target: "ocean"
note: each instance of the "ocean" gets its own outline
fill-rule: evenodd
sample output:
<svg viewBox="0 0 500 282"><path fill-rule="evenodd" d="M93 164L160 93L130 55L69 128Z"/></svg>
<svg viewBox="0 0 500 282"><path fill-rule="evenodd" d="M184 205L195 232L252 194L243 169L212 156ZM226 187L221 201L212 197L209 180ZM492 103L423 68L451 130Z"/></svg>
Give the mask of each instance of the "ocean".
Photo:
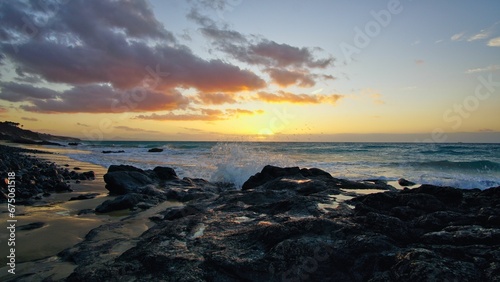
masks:
<svg viewBox="0 0 500 282"><path fill-rule="evenodd" d="M131 165L144 169L151 169L157 166L168 166L174 168L180 177L201 178L212 181L230 182L239 187L252 175L258 172L267 164L282 166L316 167L325 170L335 177L356 180L378 179L390 182L402 178L421 184L431 184L471 189L476 188L483 189L500 185L500 144L425 143L362 143L262 142L169 142L147 141L115 141L85 142L76 147L70 146L57 151L77 160L104 166L123 164ZM149 148L161 148L164 152L148 153ZM101 151L121 151L125 152L105 154Z"/></svg>

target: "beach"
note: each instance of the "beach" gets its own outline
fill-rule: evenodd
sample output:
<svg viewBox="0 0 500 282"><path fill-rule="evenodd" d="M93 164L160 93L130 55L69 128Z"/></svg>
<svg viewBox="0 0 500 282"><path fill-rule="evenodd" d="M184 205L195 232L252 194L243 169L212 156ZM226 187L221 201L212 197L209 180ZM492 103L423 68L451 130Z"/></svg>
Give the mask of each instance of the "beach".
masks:
<svg viewBox="0 0 500 282"><path fill-rule="evenodd" d="M27 198L16 209L17 227L26 226L16 231L16 276L8 273L9 266L1 268L2 280L37 281L44 279L73 281L96 280L112 281L118 276L141 281L160 277L168 281L203 281L217 279L224 281L291 281L311 280L316 281L394 281L419 277L473 280L479 277L491 282L498 277L499 262L494 258L500 236L498 210L500 188L464 189L407 182L382 178L355 180L333 177L330 173L318 168L263 166L241 184L184 176L168 166L139 167L124 163L106 167L69 158L68 155L84 155L85 149L69 147L62 148L31 146L30 149L44 149L55 154L25 151L19 154L32 156L49 167L54 163L62 175L67 167L82 174L93 170L94 179L64 181L71 187L64 191L42 191ZM2 233L2 253L7 253L6 234ZM9 219L5 203L2 207L1 221ZM147 154L148 147L135 147ZM200 144L186 144L193 148Z"/></svg>

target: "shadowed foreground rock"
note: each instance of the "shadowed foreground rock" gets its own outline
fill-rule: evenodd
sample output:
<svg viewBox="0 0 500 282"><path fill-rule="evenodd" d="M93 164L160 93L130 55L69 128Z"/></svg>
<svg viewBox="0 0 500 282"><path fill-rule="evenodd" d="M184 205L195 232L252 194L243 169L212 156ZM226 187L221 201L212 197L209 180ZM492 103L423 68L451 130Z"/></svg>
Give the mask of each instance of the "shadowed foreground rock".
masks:
<svg viewBox="0 0 500 282"><path fill-rule="evenodd" d="M124 242L120 239L98 240L100 232L113 230L128 223L128 219L91 230L83 242L61 253L62 258L78 265L67 281L336 281L498 281L500 277L500 220L500 187L483 190L464 190L426 185L411 190L391 191L356 197L341 189L354 188L362 189L375 185L338 179L319 169L279 168L269 166L246 182L242 191L197 179L182 179L158 180L123 196L141 201L148 197L160 200L171 197L184 202L184 206L167 208L151 217L155 225L138 237L128 242L127 248L120 247ZM153 172L137 172L146 175Z"/></svg>

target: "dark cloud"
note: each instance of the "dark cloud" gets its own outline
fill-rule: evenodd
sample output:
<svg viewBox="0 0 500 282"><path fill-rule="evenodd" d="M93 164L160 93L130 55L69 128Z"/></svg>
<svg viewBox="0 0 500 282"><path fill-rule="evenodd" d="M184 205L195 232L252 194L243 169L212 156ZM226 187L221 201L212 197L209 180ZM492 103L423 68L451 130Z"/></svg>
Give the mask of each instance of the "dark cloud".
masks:
<svg viewBox="0 0 500 282"><path fill-rule="evenodd" d="M27 111L47 113L70 113L74 112L89 113L106 113L113 112L115 113L128 112L158 111L185 108L189 103L188 99L182 96L178 91L172 90L166 94L145 89L134 89L123 91L115 89L107 85L97 85L77 86L63 92L59 92L45 88L40 88L25 84L7 83L2 88L2 92L0 92L0 99L15 102L27 102L19 107Z"/></svg>
<svg viewBox="0 0 500 282"><path fill-rule="evenodd" d="M22 120L29 121L38 121L38 119L37 118L25 117L21 117Z"/></svg>
<svg viewBox="0 0 500 282"><path fill-rule="evenodd" d="M296 47L286 44L279 44L273 41L266 40L254 45L250 46L249 49L251 55L259 60L266 62L266 65L272 65L280 67L286 67L290 66L299 67L324 68L333 63L333 58L323 59L315 59L310 49L305 47L301 48Z"/></svg>
<svg viewBox="0 0 500 282"><path fill-rule="evenodd" d="M176 87L187 88L192 87L204 92L232 92L261 89L266 86L265 81L252 72L219 60L205 60L195 55L185 46L179 45L172 34L165 29L155 18L147 1L93 1L74 0L60 3L55 0L45 7L39 7L37 1L25 2L4 1L0 7L0 15L7 15L6 23L1 26L0 52L8 57L15 65L20 81L35 83L37 78L50 82L70 84L76 87L95 87L95 84L111 84L115 91L130 91L139 87L147 86L153 94L151 96L164 97L171 95ZM50 111L60 109L65 109L77 99L68 91L68 96L58 95L60 101L37 101L36 105L25 108L30 110L43 109ZM105 102L109 100L109 89L103 92L104 97L89 93L98 101ZM26 31L26 21L33 25L32 34ZM16 100L11 97L4 93L4 98ZM19 17L25 17L25 22L19 21ZM154 107L140 107L146 110ZM92 111L87 107L86 112ZM163 96L159 92L165 92Z"/></svg>
<svg viewBox="0 0 500 282"><path fill-rule="evenodd" d="M271 78L273 82L283 87L285 87L296 84L302 87L311 87L315 85L314 78L312 74L295 71L290 71L282 69L270 68L265 70Z"/></svg>
<svg viewBox="0 0 500 282"><path fill-rule="evenodd" d="M193 8L187 17L202 27L199 29L206 38L208 38L216 49L241 62L263 67L270 76L274 83L287 86L295 84L304 87L309 87L315 85L315 79L330 79L334 77L330 75L319 76L310 74L312 69L324 69L332 65L334 61L333 57L321 58L317 58L315 51L320 48L297 47L287 44L282 44L254 35L248 36L234 30L230 29L228 25L219 23L208 17L200 13L200 9Z"/></svg>
<svg viewBox="0 0 500 282"><path fill-rule="evenodd" d="M46 88L35 87L31 85L25 84L21 84L13 82L8 82L0 84L1 90L0 95L0 99L12 102L28 101L39 100L56 99L58 95L56 91Z"/></svg>
<svg viewBox="0 0 500 282"><path fill-rule="evenodd" d="M288 44L280 44L274 41L254 36L246 36L236 31L232 30L226 25L217 23L210 18L200 13L198 9L192 9L187 17L201 26L200 30L204 36L210 39L217 49L232 56L237 60L251 64L260 65L267 67L281 67L319 68L323 69L333 64L334 59L330 57L323 59L316 58L313 51L320 48L295 47Z"/></svg>

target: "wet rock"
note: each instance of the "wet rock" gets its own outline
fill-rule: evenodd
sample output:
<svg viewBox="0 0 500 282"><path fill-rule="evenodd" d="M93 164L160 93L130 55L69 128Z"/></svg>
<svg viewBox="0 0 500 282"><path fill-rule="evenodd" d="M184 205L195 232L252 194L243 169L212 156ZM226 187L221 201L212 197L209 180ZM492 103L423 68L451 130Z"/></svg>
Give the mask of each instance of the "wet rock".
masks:
<svg viewBox="0 0 500 282"><path fill-rule="evenodd" d="M43 222L32 222L34 223L25 224L27 225L22 225L17 227L17 230L22 231L27 231L37 229L42 227L46 224Z"/></svg>
<svg viewBox="0 0 500 282"><path fill-rule="evenodd" d="M104 154L108 154L119 153L123 153L126 151L122 150L114 150L116 151L109 150L105 150L101 152Z"/></svg>
<svg viewBox="0 0 500 282"><path fill-rule="evenodd" d="M144 196L140 194L132 193L130 193L125 195L119 196L112 200L108 200L96 207L95 211L101 213L105 213L118 210L131 209L144 200Z"/></svg>
<svg viewBox="0 0 500 282"><path fill-rule="evenodd" d="M172 168L168 167L155 167L153 170L159 178L161 180L169 180L178 179L176 172Z"/></svg>
<svg viewBox="0 0 500 282"><path fill-rule="evenodd" d="M417 184L415 183L410 181L403 178L401 178L398 180L398 184L405 187L409 186L413 186Z"/></svg>
<svg viewBox="0 0 500 282"><path fill-rule="evenodd" d="M82 209L84 210L80 210L77 215L93 214L94 212L94 210L92 209Z"/></svg>
<svg viewBox="0 0 500 282"><path fill-rule="evenodd" d="M95 210L135 209L138 216L141 210L167 199L184 200L184 206L166 208L150 218L155 226L130 241L129 249L122 253L115 253L124 244L123 240L99 239L101 235L127 224L127 220L134 220L134 214L120 222L101 226L89 232L84 242L62 253L60 258L79 264L67 281L112 280L119 276L129 280L202 281L478 281L495 281L500 279L500 227L495 219L500 213L500 188L476 191L426 185L402 191L391 191L355 197L341 204L336 200L348 196L340 188L367 187L384 187L385 183L374 181L357 182L333 178L320 170L308 169L267 167L246 182L245 189L237 190L198 179L164 179L155 171L145 171L122 167L114 172L133 172L146 176L154 182L139 189L137 193L129 193L104 203ZM347 204L356 206L352 210Z"/></svg>
<svg viewBox="0 0 500 282"><path fill-rule="evenodd" d="M155 153L159 152L163 152L163 149L159 148L152 148L148 150L148 152L152 152Z"/></svg>
<svg viewBox="0 0 500 282"><path fill-rule="evenodd" d="M69 199L69 201L82 200L94 199L95 197L99 195L99 193L89 193L87 194L83 194L76 197L73 197Z"/></svg>
<svg viewBox="0 0 500 282"><path fill-rule="evenodd" d="M108 172L104 176L104 180L106 183L106 187L110 192L110 193L119 195L129 193L134 193L139 192L144 186L155 183L155 180L152 179L142 171L132 170L127 171L123 170L111 170L111 166Z"/></svg>

